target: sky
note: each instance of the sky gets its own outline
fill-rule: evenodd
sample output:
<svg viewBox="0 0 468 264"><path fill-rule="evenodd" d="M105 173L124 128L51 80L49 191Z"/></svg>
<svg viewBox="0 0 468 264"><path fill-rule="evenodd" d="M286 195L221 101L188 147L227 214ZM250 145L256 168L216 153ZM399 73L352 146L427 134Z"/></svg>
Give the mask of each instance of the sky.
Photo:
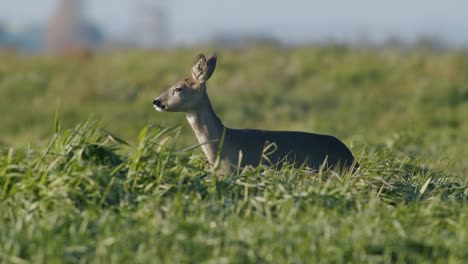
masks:
<svg viewBox="0 0 468 264"><path fill-rule="evenodd" d="M202 41L217 33L261 33L274 36L285 42L304 42L330 39L343 40L351 40L362 37L375 40L385 40L392 35L406 40L413 40L421 36L437 36L452 43L468 45L468 0L394 0L390 1L376 0L355 0L351 1L327 0L290 0L286 1L264 0L233 0L229 1L219 0L166 0L170 22L171 36L175 42L187 42ZM137 16L135 5L136 0L86 0L86 13L91 20L113 36L130 37L134 29ZM0 21L16 25L36 23L44 23L54 9L58 0L0 0Z"/></svg>

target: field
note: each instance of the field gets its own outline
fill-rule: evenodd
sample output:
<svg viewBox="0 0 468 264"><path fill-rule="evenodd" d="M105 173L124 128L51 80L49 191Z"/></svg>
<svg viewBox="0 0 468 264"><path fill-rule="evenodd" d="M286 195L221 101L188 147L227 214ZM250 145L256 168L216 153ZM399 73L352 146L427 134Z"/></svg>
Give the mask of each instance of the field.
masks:
<svg viewBox="0 0 468 264"><path fill-rule="evenodd" d="M207 87L215 110L227 126L282 130L297 130L336 135L350 147L362 166L356 174L321 171L313 174L288 168L277 171L260 168L230 176L212 173L182 113L156 113L151 104L154 98L188 73L195 55L200 52L211 53L210 47L164 51L133 51L104 53L88 58L57 58L0 53L0 263L353 263L468 263L468 52L452 50L436 51L420 48L402 50L393 48L369 49L330 45L292 48L254 47L237 50L218 50L218 66Z"/></svg>

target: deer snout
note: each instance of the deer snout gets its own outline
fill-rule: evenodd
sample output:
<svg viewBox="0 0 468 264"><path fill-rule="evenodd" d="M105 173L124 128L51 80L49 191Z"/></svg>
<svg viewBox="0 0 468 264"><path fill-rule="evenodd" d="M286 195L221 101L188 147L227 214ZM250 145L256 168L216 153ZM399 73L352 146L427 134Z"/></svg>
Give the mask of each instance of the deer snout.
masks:
<svg viewBox="0 0 468 264"><path fill-rule="evenodd" d="M153 101L153 105L156 106L161 107L161 100L157 99L154 99Z"/></svg>
<svg viewBox="0 0 468 264"><path fill-rule="evenodd" d="M159 112L161 112L165 111L166 107L166 106L162 104L162 101L158 98L157 98L153 100L153 105L155 109Z"/></svg>

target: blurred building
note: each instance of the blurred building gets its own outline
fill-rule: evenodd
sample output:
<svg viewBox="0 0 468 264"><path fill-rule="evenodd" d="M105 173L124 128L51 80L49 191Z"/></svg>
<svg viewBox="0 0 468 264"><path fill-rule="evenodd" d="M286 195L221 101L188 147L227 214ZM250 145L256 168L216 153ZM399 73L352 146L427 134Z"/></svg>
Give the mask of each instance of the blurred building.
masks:
<svg viewBox="0 0 468 264"><path fill-rule="evenodd" d="M25 53L32 53L37 52L41 50L43 41L42 40L44 30L41 26L37 25L23 25L1 24L0 22L0 49L6 49L24 52Z"/></svg>
<svg viewBox="0 0 468 264"><path fill-rule="evenodd" d="M87 21L83 11L84 5L84 0L59 0L57 8L53 14L47 26L45 44L47 51L54 54L61 54L70 52L74 52L93 49L99 45L103 38L102 35L98 29Z"/></svg>
<svg viewBox="0 0 468 264"><path fill-rule="evenodd" d="M2 44L7 42L8 38L7 33L3 25L1 23L0 26L0 45L2 45Z"/></svg>
<svg viewBox="0 0 468 264"><path fill-rule="evenodd" d="M136 32L136 46L143 48L154 48L167 47L170 43L169 15L168 10L169 1L161 0L135 0Z"/></svg>

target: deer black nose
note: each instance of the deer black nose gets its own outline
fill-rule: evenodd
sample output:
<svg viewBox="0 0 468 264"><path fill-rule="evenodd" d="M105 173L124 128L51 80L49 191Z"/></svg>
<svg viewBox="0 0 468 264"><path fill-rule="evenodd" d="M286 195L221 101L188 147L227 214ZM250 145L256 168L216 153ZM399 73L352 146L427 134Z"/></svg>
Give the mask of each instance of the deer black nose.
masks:
<svg viewBox="0 0 468 264"><path fill-rule="evenodd" d="M160 107L161 105L161 101L159 99L155 99L153 102L153 105Z"/></svg>

